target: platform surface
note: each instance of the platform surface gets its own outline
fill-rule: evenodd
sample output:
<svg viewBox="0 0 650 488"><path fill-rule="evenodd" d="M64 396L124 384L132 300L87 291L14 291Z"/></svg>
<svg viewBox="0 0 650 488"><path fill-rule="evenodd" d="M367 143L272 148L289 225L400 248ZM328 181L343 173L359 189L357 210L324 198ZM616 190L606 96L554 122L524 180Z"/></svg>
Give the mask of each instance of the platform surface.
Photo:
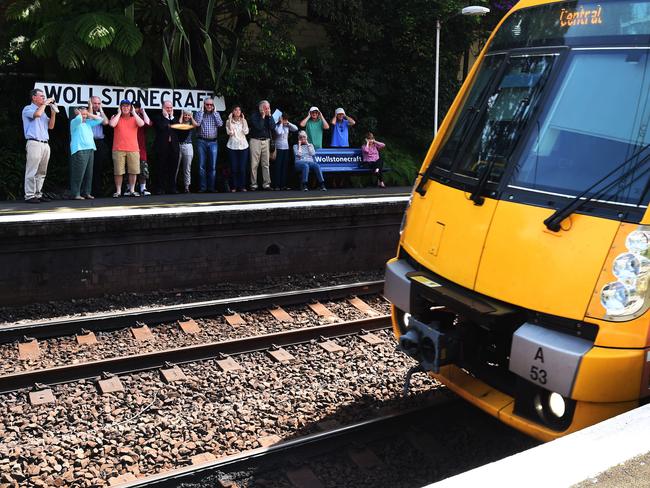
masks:
<svg viewBox="0 0 650 488"><path fill-rule="evenodd" d="M197 193L170 195L155 195L143 197L99 198L92 200L57 200L35 204L28 204L20 200L0 202L0 223L42 220L53 220L74 218L103 217L144 214L153 214L183 211L209 211L224 207L236 207L240 209L242 205L265 206L272 204L287 206L296 205L309 206L312 201L315 206L329 203L342 204L348 201L363 199L390 199L397 198L407 200L411 187L397 187L379 188L360 188L329 189L325 192L319 190L301 191L264 191L228 193Z"/></svg>
<svg viewBox="0 0 650 488"><path fill-rule="evenodd" d="M648 404L564 437L430 485L424 488L457 488L474 487L525 488L572 487L634 488L650 486L647 464L650 459L650 404Z"/></svg>

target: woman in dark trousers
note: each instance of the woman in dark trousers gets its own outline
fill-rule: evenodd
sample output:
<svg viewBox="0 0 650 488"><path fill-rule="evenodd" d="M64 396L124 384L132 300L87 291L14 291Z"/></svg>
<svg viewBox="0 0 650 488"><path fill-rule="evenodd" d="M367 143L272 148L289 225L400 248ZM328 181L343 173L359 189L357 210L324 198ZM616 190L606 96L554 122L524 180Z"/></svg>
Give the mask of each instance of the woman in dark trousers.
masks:
<svg viewBox="0 0 650 488"><path fill-rule="evenodd" d="M377 176L377 185L382 188L385 188L382 171L383 169L383 161L380 155L380 151L385 147L385 144L375 140L374 136L372 132L368 132L364 143L361 148L362 152L362 161L373 170L373 174Z"/></svg>

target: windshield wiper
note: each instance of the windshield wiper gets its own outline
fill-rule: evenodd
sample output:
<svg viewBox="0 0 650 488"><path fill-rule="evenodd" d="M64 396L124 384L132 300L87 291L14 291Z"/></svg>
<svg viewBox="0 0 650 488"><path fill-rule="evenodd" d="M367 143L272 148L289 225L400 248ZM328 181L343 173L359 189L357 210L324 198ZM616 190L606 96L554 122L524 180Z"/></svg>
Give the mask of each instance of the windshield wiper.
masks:
<svg viewBox="0 0 650 488"><path fill-rule="evenodd" d="M617 172L623 168L631 161L649 148L650 144L647 144L612 170L607 174L581 193L572 199L569 203L555 211L551 216L544 220L545 227L554 232L558 232L561 228L561 222L576 211L592 200L598 199L612 188L620 183L632 175L646 162L650 159L650 153L635 163L632 167L610 183L601 190L588 196L587 195ZM641 176L650 172L649 168L637 176Z"/></svg>

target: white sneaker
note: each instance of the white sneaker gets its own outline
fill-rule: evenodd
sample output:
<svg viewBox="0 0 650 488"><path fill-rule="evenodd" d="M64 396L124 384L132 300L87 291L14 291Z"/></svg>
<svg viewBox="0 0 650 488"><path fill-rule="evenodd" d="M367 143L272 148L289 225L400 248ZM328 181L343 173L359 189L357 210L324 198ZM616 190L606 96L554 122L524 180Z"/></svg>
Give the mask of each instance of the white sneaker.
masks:
<svg viewBox="0 0 650 488"><path fill-rule="evenodd" d="M147 190L143 190L142 192L141 190L141 196L150 196L151 194L152 193Z"/></svg>

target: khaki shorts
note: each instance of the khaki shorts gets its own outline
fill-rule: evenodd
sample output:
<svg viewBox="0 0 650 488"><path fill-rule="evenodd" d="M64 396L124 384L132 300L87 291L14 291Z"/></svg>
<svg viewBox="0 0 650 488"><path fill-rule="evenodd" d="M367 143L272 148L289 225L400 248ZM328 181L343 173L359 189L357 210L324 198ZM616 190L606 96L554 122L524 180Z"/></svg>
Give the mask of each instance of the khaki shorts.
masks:
<svg viewBox="0 0 650 488"><path fill-rule="evenodd" d="M140 159L138 151L129 152L125 151L112 151L112 155L114 170L114 175L124 175L125 173L132 174L140 174Z"/></svg>

